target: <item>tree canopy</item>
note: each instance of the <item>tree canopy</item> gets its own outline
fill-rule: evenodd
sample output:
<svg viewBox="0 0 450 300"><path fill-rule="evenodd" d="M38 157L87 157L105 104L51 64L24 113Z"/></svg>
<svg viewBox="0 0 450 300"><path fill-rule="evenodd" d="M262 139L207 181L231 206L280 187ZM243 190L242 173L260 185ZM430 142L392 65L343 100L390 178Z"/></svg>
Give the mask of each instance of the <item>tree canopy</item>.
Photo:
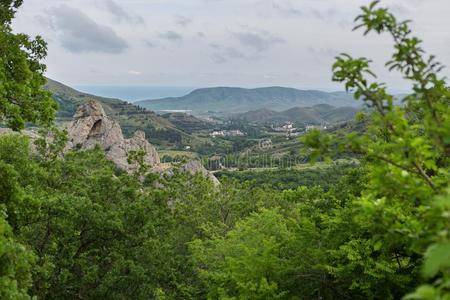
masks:
<svg viewBox="0 0 450 300"><path fill-rule="evenodd" d="M412 93L400 100L389 94L385 85L377 82L368 59L342 54L333 66L334 78L373 109L367 114L360 114L355 122L365 122L367 131L335 137L314 130L303 139L311 156L331 159L341 151L357 153L361 163L344 170L327 169L333 182L322 188L322 176L308 180L308 186L275 189L267 185L255 186L253 181L224 178L217 188L207 178L175 170L169 174L152 174L143 163L141 151L135 152L128 158L142 166L132 175L115 168L100 149L64 151L65 134L59 131L50 142L45 132L31 147L31 139L16 133L0 136L0 299L351 299L412 299L435 300L450 299L450 155L450 93L438 63L421 48L421 41L413 36L408 22L402 22L376 1L362 8L357 27L368 33L388 34L393 38L394 52L387 66L393 71L398 71L412 83ZM9 25L22 1L2 1L0 13L3 23L0 35L0 116L11 128L20 129L28 122L51 122L54 108L48 94L40 90L45 68L40 62L45 55L45 43L39 38L32 41L26 36L13 34Z"/></svg>
<svg viewBox="0 0 450 300"><path fill-rule="evenodd" d="M57 107L50 94L41 88L46 82L44 74L46 67L40 62L47 56L47 46L44 40L39 36L32 39L24 34L17 34L12 31L11 23L17 11L22 4L23 0L6 0L0 2L0 122L15 130L19 130L23 128L27 122L43 125L51 124Z"/></svg>

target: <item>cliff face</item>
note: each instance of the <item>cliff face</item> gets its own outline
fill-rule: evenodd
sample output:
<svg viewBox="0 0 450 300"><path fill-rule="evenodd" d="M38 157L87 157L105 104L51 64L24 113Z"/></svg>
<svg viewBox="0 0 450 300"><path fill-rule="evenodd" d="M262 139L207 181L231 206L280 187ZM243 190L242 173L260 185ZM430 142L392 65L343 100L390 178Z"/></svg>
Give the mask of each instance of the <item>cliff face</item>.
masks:
<svg viewBox="0 0 450 300"><path fill-rule="evenodd" d="M160 159L156 150L145 138L145 133L141 131L137 131L131 139L124 139L122 131L118 123L106 115L100 103L93 101L89 101L79 107L74 116L73 120L68 127L68 135L69 141L67 147L69 149L91 149L98 145L104 150L107 158L113 162L119 168L131 173L137 166L128 163L127 158L131 151L144 150L146 154L145 153L144 162L150 166L154 166L160 163Z"/></svg>

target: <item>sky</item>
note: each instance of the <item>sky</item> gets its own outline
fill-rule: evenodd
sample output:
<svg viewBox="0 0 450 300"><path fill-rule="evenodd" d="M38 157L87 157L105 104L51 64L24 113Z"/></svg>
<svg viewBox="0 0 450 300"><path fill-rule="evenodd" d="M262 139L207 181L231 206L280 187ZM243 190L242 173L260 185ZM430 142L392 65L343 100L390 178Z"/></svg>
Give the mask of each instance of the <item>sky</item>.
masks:
<svg viewBox="0 0 450 300"><path fill-rule="evenodd" d="M369 0L44 0L25 0L13 24L14 30L34 36L41 35L48 43L47 76L70 85L153 86L231 86L254 87L279 85L307 89L342 90L341 84L331 82L331 66L337 54L342 53L371 58L380 81L385 82L394 90L407 90L410 86L397 74L387 72L384 65L392 53L392 44L389 36L378 36L374 34L364 37L361 31L352 31L354 18L358 15L360 6L368 4ZM444 65L450 65L450 0L383 0L381 4L389 7L401 19L411 19L414 31L424 42L423 46L428 53L435 54ZM444 70L445 75L450 75L450 70Z"/></svg>

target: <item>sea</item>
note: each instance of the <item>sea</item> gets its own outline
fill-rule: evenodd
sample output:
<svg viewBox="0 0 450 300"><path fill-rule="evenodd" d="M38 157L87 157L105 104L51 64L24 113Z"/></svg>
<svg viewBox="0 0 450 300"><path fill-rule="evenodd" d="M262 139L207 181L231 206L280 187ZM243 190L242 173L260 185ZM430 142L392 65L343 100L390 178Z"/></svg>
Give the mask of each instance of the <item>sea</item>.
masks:
<svg viewBox="0 0 450 300"><path fill-rule="evenodd" d="M117 86L95 85L82 85L78 86L74 86L74 88L80 91L94 95L104 97L121 99L130 102L135 102L141 100L157 99L169 97L178 97L186 95L197 88L193 87L167 86Z"/></svg>

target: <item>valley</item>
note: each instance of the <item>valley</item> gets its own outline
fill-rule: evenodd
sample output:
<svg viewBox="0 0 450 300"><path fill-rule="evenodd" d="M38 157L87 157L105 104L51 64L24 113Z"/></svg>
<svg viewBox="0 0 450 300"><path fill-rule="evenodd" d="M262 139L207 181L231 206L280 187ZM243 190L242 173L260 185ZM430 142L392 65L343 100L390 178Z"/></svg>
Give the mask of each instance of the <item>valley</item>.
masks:
<svg viewBox="0 0 450 300"><path fill-rule="evenodd" d="M217 172L221 171L236 172L247 170L293 169L296 174L309 165L307 155L299 152L302 147L299 138L305 133L314 129L332 132L349 128L357 112L363 110L354 106L337 106L321 103L303 107L293 106L300 103L309 104L336 98L336 94L280 88L257 89L256 92L243 89L206 89L193 92L185 97L189 103L189 112L176 111L179 106L169 99L160 100L166 102L165 111L154 112L144 107L146 102L129 103L124 100L105 98L80 92L53 80L49 79L45 88L53 93L53 97L59 103L58 122L64 123L71 119L77 106L89 100L94 100L101 103L106 113L120 124L125 136L130 136L137 130L142 130L150 143L156 146L163 162L179 162L197 159L209 170ZM231 103L242 102L243 97L249 97L245 102L253 102L251 108L268 106L276 99L286 99L277 101L277 106L270 106L273 110L266 108L247 111L240 111L249 107L243 105L234 107L232 111L195 111L195 108L201 106L210 108L218 103L227 101ZM337 104L353 104L352 99L347 95L341 94ZM215 97L223 96L225 100ZM215 106L216 110L221 106Z"/></svg>
<svg viewBox="0 0 450 300"><path fill-rule="evenodd" d="M19 300L57 299L166 300L297 300L301 299L410 300L450 300L450 85L445 65L445 47L436 53L444 59L443 64L423 46L439 47L446 38L448 1L369 1L358 8L353 1L181 1L146 1L100 0L86 5L85 1L43 1L3 0L0 9L0 299ZM282 86L318 87L338 93ZM62 82L81 84L84 93ZM427 40L414 35L416 28ZM400 96L391 91L409 91Z"/></svg>
<svg viewBox="0 0 450 300"><path fill-rule="evenodd" d="M357 106L352 95L347 93L341 92L330 93L312 90L300 90L292 88L278 87L270 87L249 89L230 87L216 87L210 88L197 89L182 97L178 97L150 100L139 101L135 104L155 111L166 110L191 110L194 114L217 113L239 113L261 109L273 109L279 111L286 110L298 106L302 107L311 106L319 104L326 104L338 106Z"/></svg>

